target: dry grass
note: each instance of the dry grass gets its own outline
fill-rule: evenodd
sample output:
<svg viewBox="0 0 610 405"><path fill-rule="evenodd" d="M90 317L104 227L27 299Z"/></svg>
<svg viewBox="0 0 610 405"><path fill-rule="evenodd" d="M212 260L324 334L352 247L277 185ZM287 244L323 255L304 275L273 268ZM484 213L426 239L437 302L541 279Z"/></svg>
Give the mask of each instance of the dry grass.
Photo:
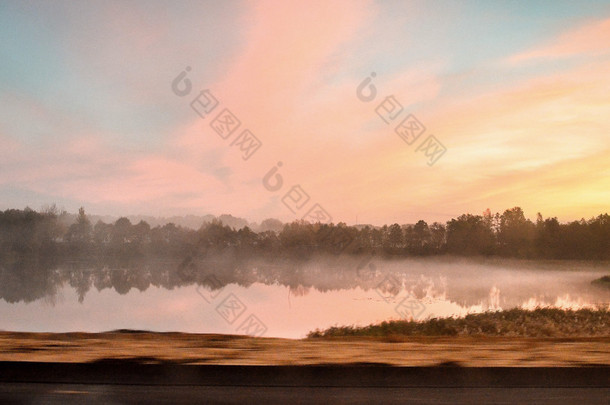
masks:
<svg viewBox="0 0 610 405"><path fill-rule="evenodd" d="M466 336L507 337L533 337L537 338L546 337L560 338L567 337L610 337L610 311L601 308L596 310L587 309L573 310L566 310L554 308L538 308L534 310L513 309L505 311L498 311L467 315L462 318L436 318L421 322L397 320L361 327L348 326L338 327L332 327L323 331L317 330L307 335L311 338L337 337L344 336L363 336L382 337L390 339L403 336Z"/></svg>
<svg viewBox="0 0 610 405"><path fill-rule="evenodd" d="M600 278L593 281L592 282L593 285L603 288L610 289L610 276L604 276Z"/></svg>
<svg viewBox="0 0 610 405"><path fill-rule="evenodd" d="M32 333L0 332L0 361L87 362L117 360L129 360L143 362L171 362L185 364L295 365L316 364L377 363L406 366L431 366L450 363L466 366L547 366L610 365L610 315L608 310L580 310L538 309L533 311L513 310L472 315L461 318L435 319L420 323L400 321L387 322L366 327L337 327L311 333L308 339L299 340L206 334L156 333L141 331L117 331L105 333Z"/></svg>
<svg viewBox="0 0 610 405"><path fill-rule="evenodd" d="M169 333L104 333L96 334L76 333L62 334L1 332L0 337L0 361L87 362L115 359L148 362L172 362L186 364L297 365L312 364L379 363L406 366L432 366L444 363L455 363L465 366L545 366L610 365L610 337L598 338L517 338L495 337L416 337L399 336L375 337L331 337L323 339L307 339L299 340L212 335Z"/></svg>

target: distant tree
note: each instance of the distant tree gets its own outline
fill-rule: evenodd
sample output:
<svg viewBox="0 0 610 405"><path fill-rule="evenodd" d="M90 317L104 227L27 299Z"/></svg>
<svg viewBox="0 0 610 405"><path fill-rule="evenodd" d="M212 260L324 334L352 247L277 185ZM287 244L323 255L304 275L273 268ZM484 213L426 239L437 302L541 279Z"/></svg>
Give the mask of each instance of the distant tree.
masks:
<svg viewBox="0 0 610 405"><path fill-rule="evenodd" d="M447 224L447 250L451 253L463 255L489 255L493 253L494 247L494 235L485 222L482 216L468 214L464 214L455 219L450 220Z"/></svg>
<svg viewBox="0 0 610 405"><path fill-rule="evenodd" d="M205 225L198 231L190 231L171 222L162 226L158 226L150 230L150 250L153 255L157 257L164 257L175 258L184 257L185 255L194 254L193 250L197 250L205 254L208 248L204 240L201 229L205 229Z"/></svg>
<svg viewBox="0 0 610 405"><path fill-rule="evenodd" d="M141 220L138 224L134 225L131 230L131 247L134 255L143 255L145 252L151 241L150 232L151 228L149 224L145 221Z"/></svg>
<svg viewBox="0 0 610 405"><path fill-rule="evenodd" d="M58 216L62 213L53 205L46 208L41 212L36 224L33 243L38 253L38 264L43 267L51 267L56 266L61 259L62 253L61 247L59 244L63 239L65 232L65 228L58 220Z"/></svg>
<svg viewBox="0 0 610 405"><path fill-rule="evenodd" d="M362 254L365 253L369 253L373 251L373 242L372 231L371 227L367 225L358 231L356 230L355 234L354 243L352 253Z"/></svg>
<svg viewBox="0 0 610 405"><path fill-rule="evenodd" d="M130 242L132 237L132 224L130 220L125 217L120 217L114 224L111 234L111 241L113 244L120 245L125 244Z"/></svg>
<svg viewBox="0 0 610 405"><path fill-rule="evenodd" d="M445 249L446 243L446 228L443 224L436 222L429 226L430 232L430 242L431 248L433 253L438 254L443 253Z"/></svg>
<svg viewBox="0 0 610 405"><path fill-rule="evenodd" d="M344 223L338 223L337 225L316 223L312 225L315 236L314 237L314 243L317 249L321 252L333 254L349 253L356 250L355 241L357 238L358 231L353 227L349 227Z"/></svg>
<svg viewBox="0 0 610 405"><path fill-rule="evenodd" d="M100 220L98 220L93 228L93 238L94 242L98 248L98 249L110 243L112 236L112 232L113 226L105 223Z"/></svg>
<svg viewBox="0 0 610 405"><path fill-rule="evenodd" d="M552 218L543 219L542 215L538 212L537 216L536 227L536 231L534 243L536 254L537 257L546 258L552 258L559 257L561 254L560 250L561 240L561 227L556 217Z"/></svg>
<svg viewBox="0 0 610 405"><path fill-rule="evenodd" d="M312 224L304 221L297 221L284 225L283 229L279 235L279 239L282 249L294 257L302 259L309 258L314 251L315 241L315 233Z"/></svg>
<svg viewBox="0 0 610 405"><path fill-rule="evenodd" d="M122 268L129 265L130 261L137 254L133 250L131 245L133 238L133 226L130 220L125 217L120 217L113 225L110 232L110 241L106 250L107 252L113 260L112 264Z"/></svg>
<svg viewBox="0 0 610 405"><path fill-rule="evenodd" d="M581 259L592 258L592 236L591 229L586 220L582 219L579 221L574 221L561 226L561 234L559 247L560 257L564 259Z"/></svg>
<svg viewBox="0 0 610 405"><path fill-rule="evenodd" d="M88 246L92 240L92 236L93 228L90 221L87 216L83 207L80 207L76 222L70 226L67 234L67 238L69 242L75 246L80 247Z"/></svg>
<svg viewBox="0 0 610 405"><path fill-rule="evenodd" d="M370 235L371 241L372 253L375 253L381 249L383 245L384 237L384 228L386 233L387 231L387 226L383 225L385 226L382 228L375 228L371 229L371 231Z"/></svg>
<svg viewBox="0 0 610 405"><path fill-rule="evenodd" d="M237 231L236 239L237 243L237 251L240 256L245 257L249 257L255 252L258 247L260 240L259 234L254 232L247 226Z"/></svg>
<svg viewBox="0 0 610 405"><path fill-rule="evenodd" d="M409 247L411 252L416 255L424 255L429 253L431 238L430 230L427 223L423 220L419 220L411 229L410 236L410 242Z"/></svg>
<svg viewBox="0 0 610 405"><path fill-rule="evenodd" d="M399 254L401 249L405 248L405 240L402 228L398 223L393 223L386 231L386 235L385 246L384 246L386 253L393 254Z"/></svg>
<svg viewBox="0 0 610 405"><path fill-rule="evenodd" d="M280 243L279 238L276 232L272 231L265 231L258 234L259 239L259 243L258 245L259 251L262 255L274 257L276 256L280 249Z"/></svg>
<svg viewBox="0 0 610 405"><path fill-rule="evenodd" d="M603 214L589 221L588 224L590 231L590 238L591 254L588 258L603 259L610 259L610 215L607 214Z"/></svg>
<svg viewBox="0 0 610 405"><path fill-rule="evenodd" d="M505 211L500 218L500 228L498 236L499 250L502 255L516 257L528 257L532 255L533 251L532 247L535 237L535 227L532 222L525 218L523 211L519 206Z"/></svg>
<svg viewBox="0 0 610 405"><path fill-rule="evenodd" d="M199 238L199 245L211 253L219 253L223 252L228 248L233 248L237 246L237 232L233 229L225 225L219 220L214 220L211 222L203 225L198 232Z"/></svg>
<svg viewBox="0 0 610 405"><path fill-rule="evenodd" d="M283 223L279 220L273 218L269 218L262 221L258 229L262 232L268 231L272 231L278 233L283 229Z"/></svg>

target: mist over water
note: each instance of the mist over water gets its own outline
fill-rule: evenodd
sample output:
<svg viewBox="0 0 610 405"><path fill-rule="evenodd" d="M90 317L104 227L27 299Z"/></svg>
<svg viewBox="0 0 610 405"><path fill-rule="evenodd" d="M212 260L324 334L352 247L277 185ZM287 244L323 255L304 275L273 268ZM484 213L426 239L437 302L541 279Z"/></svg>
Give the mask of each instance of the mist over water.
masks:
<svg viewBox="0 0 610 405"><path fill-rule="evenodd" d="M415 298L427 306L428 316L447 315L446 309L451 308L461 315L466 313L515 308L534 308L538 306L548 306L574 309L609 305L610 290L591 285L591 281L609 273L607 265L575 262L533 262L510 260L494 260L478 261L449 258L432 258L407 260L365 260L366 265L356 264L357 270L354 279L344 275L349 271L337 269L324 273L325 261L314 264L303 272L302 284L323 286L328 289L341 288L337 283L340 273L348 283L344 288L361 288L366 291L372 290L388 302L394 302L407 295ZM437 314L431 309L440 305L445 307ZM383 283L387 279L394 280L389 283Z"/></svg>
<svg viewBox="0 0 610 405"><path fill-rule="evenodd" d="M610 290L592 285L591 281L610 273L608 263L545 261L495 260L470 260L447 257L391 260L374 257L341 257L325 256L306 261L268 260L251 260L246 263L234 263L221 257L199 262L140 264L129 269L93 268L55 269L38 278L38 283L27 284L25 278L13 279L11 289L5 282L0 307L0 329L27 331L104 331L116 329L139 329L207 333L252 334L242 326L246 319L256 319L262 324L259 335L300 338L312 330L337 325L364 325L390 319L410 319L421 320L432 317L457 316L490 310L544 306L578 309L610 306Z"/></svg>
<svg viewBox="0 0 610 405"><path fill-rule="evenodd" d="M436 260L407 260L396 262L382 262L380 266L384 271L400 279L405 289L420 300L442 300L455 303L464 308L477 307L482 310L493 309L506 309L516 307L543 305L554 306L569 306L573 308L608 303L609 296L608 292L591 285L591 281L608 272L601 266L597 267L586 264L568 263L543 263L508 261L480 262Z"/></svg>

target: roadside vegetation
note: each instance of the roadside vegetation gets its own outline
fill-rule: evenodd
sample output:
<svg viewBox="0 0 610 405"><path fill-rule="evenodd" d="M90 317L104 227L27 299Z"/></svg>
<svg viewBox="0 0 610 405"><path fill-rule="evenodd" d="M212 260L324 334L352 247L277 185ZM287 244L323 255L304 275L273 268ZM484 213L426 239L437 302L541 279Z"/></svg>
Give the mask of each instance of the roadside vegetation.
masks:
<svg viewBox="0 0 610 405"><path fill-rule="evenodd" d="M534 310L513 309L504 311L488 312L468 315L462 318L434 318L422 322L398 320L384 322L363 327L348 326L334 327L324 330L316 330L309 333L307 338L325 338L353 336L358 337L377 337L396 338L408 336L448 336L533 337L539 338L544 337L610 337L610 312L607 308L571 310L552 308L538 308Z"/></svg>

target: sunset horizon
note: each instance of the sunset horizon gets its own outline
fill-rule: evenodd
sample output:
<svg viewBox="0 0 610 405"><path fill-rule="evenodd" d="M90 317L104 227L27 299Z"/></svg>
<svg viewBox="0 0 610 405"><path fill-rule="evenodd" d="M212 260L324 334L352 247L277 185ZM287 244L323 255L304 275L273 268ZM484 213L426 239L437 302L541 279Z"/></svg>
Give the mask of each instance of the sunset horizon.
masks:
<svg viewBox="0 0 610 405"><path fill-rule="evenodd" d="M519 205L532 221L538 212L565 222L606 214L610 205L610 76L610 5L602 1L579 5L569 2L459 2L266 2L182 3L166 9L161 1L141 9L119 2L95 2L86 7L67 2L8 2L0 8L2 69L0 104L0 209L31 207L36 210L54 203L72 213L81 206L98 215L231 215L258 222L271 217L287 222L304 218L310 209L322 208L334 222L382 224L445 221L465 213L500 212ZM226 110L240 124L222 134L219 124Z"/></svg>

